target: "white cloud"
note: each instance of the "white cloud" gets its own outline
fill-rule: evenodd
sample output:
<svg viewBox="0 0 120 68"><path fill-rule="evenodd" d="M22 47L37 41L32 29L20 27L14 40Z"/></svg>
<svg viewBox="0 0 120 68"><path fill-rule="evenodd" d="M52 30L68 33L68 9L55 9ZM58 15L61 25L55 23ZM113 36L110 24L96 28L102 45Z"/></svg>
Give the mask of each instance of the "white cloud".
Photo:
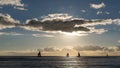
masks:
<svg viewBox="0 0 120 68"><path fill-rule="evenodd" d="M111 19L101 19L103 20L97 19L92 19L90 23L89 21L84 24L81 24L81 26L87 27L91 26L102 25L109 25L113 23L113 20Z"/></svg>
<svg viewBox="0 0 120 68"><path fill-rule="evenodd" d="M90 4L90 7L95 9L99 9L105 7L106 6L103 2L99 4Z"/></svg>
<svg viewBox="0 0 120 68"><path fill-rule="evenodd" d="M100 11L97 11L97 15L102 14L104 12Z"/></svg>
<svg viewBox="0 0 120 68"><path fill-rule="evenodd" d="M39 31L37 32L42 31L43 28L42 27L38 27L26 26L20 26L18 27L22 28L26 30L33 31Z"/></svg>
<svg viewBox="0 0 120 68"><path fill-rule="evenodd" d="M43 49L44 51L51 52L57 52L62 50L60 48L52 47L47 47Z"/></svg>
<svg viewBox="0 0 120 68"><path fill-rule="evenodd" d="M27 19L25 23L26 24L28 24L31 20L38 21L40 21L36 18L32 18L34 19Z"/></svg>
<svg viewBox="0 0 120 68"><path fill-rule="evenodd" d="M7 25L1 25L0 23L0 30L8 28L14 28L16 26L12 25L9 25L5 26Z"/></svg>
<svg viewBox="0 0 120 68"><path fill-rule="evenodd" d="M118 18L119 19L114 19L113 22L114 23L117 25L120 25L120 19Z"/></svg>
<svg viewBox="0 0 120 68"><path fill-rule="evenodd" d="M22 35L24 35L19 33L13 32L0 32L0 35L12 35L13 36Z"/></svg>
<svg viewBox="0 0 120 68"><path fill-rule="evenodd" d="M85 10L81 10L81 12L85 13L87 11Z"/></svg>
<svg viewBox="0 0 120 68"><path fill-rule="evenodd" d="M14 9L21 10L28 10L23 7L16 7L15 5Z"/></svg>
<svg viewBox="0 0 120 68"><path fill-rule="evenodd" d="M21 3L21 0L0 0L0 5L8 5L19 6L23 6L25 5Z"/></svg>
<svg viewBox="0 0 120 68"><path fill-rule="evenodd" d="M101 11L97 11L97 15L101 14L105 14L109 15L110 13L111 12L105 11L106 12Z"/></svg>
<svg viewBox="0 0 120 68"><path fill-rule="evenodd" d="M54 35L44 34L32 34L32 36L37 37L44 37L51 38L56 37Z"/></svg>
<svg viewBox="0 0 120 68"><path fill-rule="evenodd" d="M109 31L102 28L100 29L95 29L95 27L89 27L90 31L88 32L91 33L102 34L106 32L107 32Z"/></svg>
<svg viewBox="0 0 120 68"><path fill-rule="evenodd" d="M21 2L23 1L21 0L0 0L0 6L9 5L14 6L14 9L23 10L27 10L23 7L25 7L25 4Z"/></svg>
<svg viewBox="0 0 120 68"><path fill-rule="evenodd" d="M111 13L107 11L104 13L109 15Z"/></svg>
<svg viewBox="0 0 120 68"><path fill-rule="evenodd" d="M43 16L42 19L43 17L42 22L47 21L51 21L56 20L57 21L62 20L62 21L66 20L64 21L71 19L73 17L67 14L61 14L63 13L59 14L55 13L57 14L48 14L48 16Z"/></svg>

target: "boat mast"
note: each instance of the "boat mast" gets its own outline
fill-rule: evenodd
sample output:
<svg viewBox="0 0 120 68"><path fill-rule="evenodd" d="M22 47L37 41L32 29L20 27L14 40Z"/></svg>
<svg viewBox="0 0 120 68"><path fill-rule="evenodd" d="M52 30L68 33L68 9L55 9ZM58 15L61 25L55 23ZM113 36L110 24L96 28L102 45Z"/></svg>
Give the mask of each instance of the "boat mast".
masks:
<svg viewBox="0 0 120 68"><path fill-rule="evenodd" d="M78 57L80 57L80 52L78 52Z"/></svg>

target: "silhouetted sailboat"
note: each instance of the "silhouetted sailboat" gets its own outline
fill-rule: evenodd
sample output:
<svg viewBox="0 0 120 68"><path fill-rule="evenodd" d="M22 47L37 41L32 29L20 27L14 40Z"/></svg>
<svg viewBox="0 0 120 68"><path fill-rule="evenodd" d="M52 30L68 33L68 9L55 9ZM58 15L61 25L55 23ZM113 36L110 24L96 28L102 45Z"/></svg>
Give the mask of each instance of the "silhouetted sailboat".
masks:
<svg viewBox="0 0 120 68"><path fill-rule="evenodd" d="M109 55L107 52L106 56L108 57Z"/></svg>
<svg viewBox="0 0 120 68"><path fill-rule="evenodd" d="M69 53L68 54L67 52L66 57L69 57Z"/></svg>
<svg viewBox="0 0 120 68"><path fill-rule="evenodd" d="M76 57L80 57L80 53L78 51L78 56Z"/></svg>
<svg viewBox="0 0 120 68"><path fill-rule="evenodd" d="M41 52L39 50L38 57L41 57Z"/></svg>

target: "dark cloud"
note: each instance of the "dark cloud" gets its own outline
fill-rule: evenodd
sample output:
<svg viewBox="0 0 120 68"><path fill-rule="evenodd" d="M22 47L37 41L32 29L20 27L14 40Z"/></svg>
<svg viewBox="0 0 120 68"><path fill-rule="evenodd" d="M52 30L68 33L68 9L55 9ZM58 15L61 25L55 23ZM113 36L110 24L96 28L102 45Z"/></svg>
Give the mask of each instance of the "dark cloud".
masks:
<svg viewBox="0 0 120 68"><path fill-rule="evenodd" d="M46 21L42 22L40 21L33 20L29 21L26 25L27 26L36 27L34 28L41 27L42 27L42 31L63 31L67 32L80 31L89 31L89 29L85 27L81 26L77 27L73 27L77 24L82 24L83 22L83 20L79 20L65 21L60 21L62 20L56 21L57 20L50 21Z"/></svg>
<svg viewBox="0 0 120 68"><path fill-rule="evenodd" d="M0 29L10 28L17 27L15 26L19 25L19 21L14 19L8 14L1 14L0 12Z"/></svg>
<svg viewBox="0 0 120 68"><path fill-rule="evenodd" d="M39 20L35 18L36 19L27 20L26 24L23 26L21 27L28 30L37 31L50 31L48 32L52 31L56 31L67 32L75 32L82 31L88 33L94 33L101 34L105 32L106 32L108 31L102 28L100 29L95 29L95 26L98 25L104 25L111 24L112 22L112 20L111 19L101 20L94 20L96 19L92 20L89 20L77 18L73 18L73 17L66 14L51 14L49 15L42 18L44 19L40 20ZM92 26L92 30L91 28Z"/></svg>

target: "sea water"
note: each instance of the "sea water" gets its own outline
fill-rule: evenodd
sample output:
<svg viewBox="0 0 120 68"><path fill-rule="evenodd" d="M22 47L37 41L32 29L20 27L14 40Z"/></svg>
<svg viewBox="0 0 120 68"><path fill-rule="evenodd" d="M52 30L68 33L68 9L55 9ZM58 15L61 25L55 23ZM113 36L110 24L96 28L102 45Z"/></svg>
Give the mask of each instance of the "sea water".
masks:
<svg viewBox="0 0 120 68"><path fill-rule="evenodd" d="M0 59L0 68L120 68L120 57L43 57L27 56L8 56L10 57L6 56L1 56Z"/></svg>

